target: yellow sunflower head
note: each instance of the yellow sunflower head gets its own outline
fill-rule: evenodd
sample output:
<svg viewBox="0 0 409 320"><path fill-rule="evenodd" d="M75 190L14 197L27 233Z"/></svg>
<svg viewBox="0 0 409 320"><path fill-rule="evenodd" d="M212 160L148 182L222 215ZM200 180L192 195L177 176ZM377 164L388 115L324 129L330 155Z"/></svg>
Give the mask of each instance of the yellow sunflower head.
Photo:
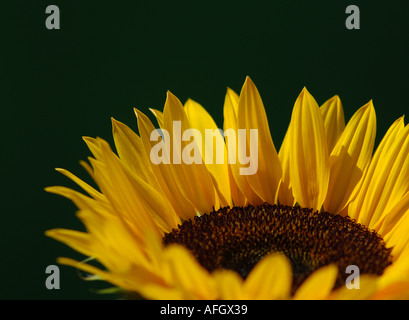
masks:
<svg viewBox="0 0 409 320"><path fill-rule="evenodd" d="M60 263L76 267L113 284L125 292L136 293L147 299L363 299L409 298L409 129L402 117L393 123L374 152L376 117L372 100L357 110L346 125L340 99L336 95L320 107L305 87L296 99L289 126L278 153L271 137L265 110L259 92L251 79L247 78L239 95L229 88L225 96L223 128L218 128L213 119L201 105L190 99L184 105L169 91L163 111L152 110L160 128L155 127L146 115L135 109L139 135L120 122L112 120L116 154L103 139L83 138L94 156L87 163L81 162L99 188L94 188L66 170L57 169L80 186L88 195L63 187L48 187L47 191L62 195L72 200L79 209L78 216L86 227L86 232L63 229L48 230L47 235L100 262L104 268L66 258L59 258Z"/></svg>

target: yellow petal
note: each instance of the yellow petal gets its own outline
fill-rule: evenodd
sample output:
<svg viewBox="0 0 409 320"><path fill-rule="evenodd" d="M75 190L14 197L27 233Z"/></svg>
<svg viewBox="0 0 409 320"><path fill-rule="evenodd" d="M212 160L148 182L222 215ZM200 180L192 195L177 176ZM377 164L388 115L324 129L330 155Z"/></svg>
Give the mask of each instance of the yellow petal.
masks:
<svg viewBox="0 0 409 320"><path fill-rule="evenodd" d="M137 287L135 286L131 287L134 291L136 287L138 292L138 293L146 299L153 300L184 300L189 299L184 294L184 292L182 292L176 288L171 288L164 285L152 283L144 283Z"/></svg>
<svg viewBox="0 0 409 320"><path fill-rule="evenodd" d="M183 107L178 98L168 91L167 98L164 109L164 129L168 131L170 135L170 150L171 148L170 156L172 165L170 166L173 172L173 176L182 192L186 197L190 199L200 213L212 212L215 205L215 191L212 179L210 174L204 163L199 163L185 164L182 158L182 152L187 145L195 142L187 142L177 138L177 136L183 134L186 130L191 129ZM180 127L174 126L179 123ZM178 132L175 130L181 130Z"/></svg>
<svg viewBox="0 0 409 320"><path fill-rule="evenodd" d="M281 146L279 152L278 156L281 163L282 169L282 177L278 193L278 199L279 203L283 205L287 205L291 206L294 205L294 198L291 185L290 170L290 154L291 142L289 136L289 131L287 130Z"/></svg>
<svg viewBox="0 0 409 320"><path fill-rule="evenodd" d="M271 136L268 122L263 103L256 87L249 77L247 77L240 94L237 119L238 123L238 129L246 129L246 151L240 149L240 144L238 147L239 159L240 157L240 152L244 152L250 156L249 165L241 166L241 170L245 167L250 167L254 166L257 170L248 170L255 173L245 176L251 188L264 202L275 203L277 190L282 174L281 165ZM252 144L256 142L252 138L253 133L257 135L258 143L256 154L252 155Z"/></svg>
<svg viewBox="0 0 409 320"><path fill-rule="evenodd" d="M292 279L292 275L291 266L287 258L281 254L270 254L262 259L249 274L244 284L244 291L248 298L249 299L288 299L290 295Z"/></svg>
<svg viewBox="0 0 409 320"><path fill-rule="evenodd" d="M303 282L294 295L294 299L299 300L320 300L328 298L329 295L335 283L337 277L338 271L337 267L334 265L329 265L319 269L312 274Z"/></svg>
<svg viewBox="0 0 409 320"><path fill-rule="evenodd" d="M99 142L95 139L91 137L88 137L84 136L83 139L92 153L96 159L100 159L101 157L101 152L99 144Z"/></svg>
<svg viewBox="0 0 409 320"><path fill-rule="evenodd" d="M350 201L370 161L372 155L376 132L376 117L372 102L369 102L355 113L348 123L344 131L330 154L330 177L327 196L324 205L324 209L329 212L335 214L340 212Z"/></svg>
<svg viewBox="0 0 409 320"><path fill-rule="evenodd" d="M81 166L85 169L90 176L95 180L94 177L94 173L92 167L85 161L82 160L79 162Z"/></svg>
<svg viewBox="0 0 409 320"><path fill-rule="evenodd" d="M407 254L406 257L399 257L399 261L396 261L384 270L384 273L378 278L377 285L377 291L371 299L409 299L409 257Z"/></svg>
<svg viewBox="0 0 409 320"><path fill-rule="evenodd" d="M400 219L409 212L409 191L402 198L399 202L397 202L395 206L391 207L385 215L385 218L380 220L378 225L375 226L375 229L379 231L377 232L384 237L388 233L394 228Z"/></svg>
<svg viewBox="0 0 409 320"><path fill-rule="evenodd" d="M83 181L67 170L65 169L60 168L56 168L56 171L60 172L80 186L86 192L95 199L97 199L104 202L106 200L103 194L96 190L88 184Z"/></svg>
<svg viewBox="0 0 409 320"><path fill-rule="evenodd" d="M349 204L348 209L348 214L351 218L359 220L358 222L361 222L365 220L368 222L370 218L366 217L366 213L362 211L363 202L364 202L366 194L370 185L372 177L379 161L390 148L396 138L403 129L404 127L403 116L392 124L384 136L376 150L372 158L369 166L362 180L357 197Z"/></svg>
<svg viewBox="0 0 409 320"><path fill-rule="evenodd" d="M80 209L95 210L103 210L111 207L107 201L98 201L83 194L69 188L60 186L54 186L45 188L45 191L56 194L60 195L69 199Z"/></svg>
<svg viewBox="0 0 409 320"><path fill-rule="evenodd" d="M161 236L151 228L140 229L136 227L134 221L125 220L125 218L111 213L101 212L96 213L88 210L82 210L77 214L86 227L87 231L92 237L92 250L94 250L93 256L106 267L112 271L123 272L131 267L145 270L151 273L155 266L149 253L152 246L152 242L161 243ZM147 233L153 234L148 238Z"/></svg>
<svg viewBox="0 0 409 320"><path fill-rule="evenodd" d="M238 127L237 118L239 97L232 89L228 88L225 96L224 107L224 121L223 128L225 136L227 131L232 129L236 136L233 140L233 138L225 137L227 146L229 167L230 183L230 187L233 201L236 206L244 206L246 202L245 193L252 199L257 199L256 202L261 201L257 195L251 189L244 175L240 175L239 171L238 156L236 151L237 141L237 131Z"/></svg>
<svg viewBox="0 0 409 320"><path fill-rule="evenodd" d="M67 245L81 253L87 256L92 256L95 252L91 249L90 236L88 233L71 230L65 229L54 229L46 231L45 235L63 243Z"/></svg>
<svg viewBox="0 0 409 320"><path fill-rule="evenodd" d="M190 299L214 299L216 295L216 292L210 275L189 253L184 247L177 245L171 245L166 248L165 253L168 258L173 281L173 285L179 288L183 291L192 295Z"/></svg>
<svg viewBox="0 0 409 320"><path fill-rule="evenodd" d="M343 109L339 96L335 95L335 96L326 101L320 108L324 123L325 130L328 144L328 149L330 153L336 144L343 131L345 127L345 121Z"/></svg>
<svg viewBox="0 0 409 320"><path fill-rule="evenodd" d="M118 154L123 165L128 173L137 181L141 180L154 189L158 191L161 189L159 182L152 169L151 162L147 153L145 152L142 140L139 136L128 127L120 122L112 119L114 139ZM172 225L173 228L178 225L180 221L175 212L169 208L163 216L167 224ZM168 199L160 192L158 192L156 201L165 202L167 207L169 207L167 204Z"/></svg>
<svg viewBox="0 0 409 320"><path fill-rule="evenodd" d="M102 279L109 281L111 278L108 272L103 271L100 269L85 263L80 262L70 258L61 257L57 259L57 263L64 265L71 266L78 269L82 270L90 274L96 275Z"/></svg>
<svg viewBox="0 0 409 320"><path fill-rule="evenodd" d="M395 206L402 198L409 189L409 157L406 156L409 152L409 126L402 128L402 119L394 123L379 146L373 157L369 166L358 195L354 202L350 204L351 215L359 213L358 221L372 229L379 225L379 222L383 220L389 209Z"/></svg>
<svg viewBox="0 0 409 320"><path fill-rule="evenodd" d="M129 233L123 222L113 215L113 212L99 212L87 210L80 210L78 216L86 227L88 233L83 233L75 231L62 229L55 229L47 231L46 235L58 240L72 247L85 255L95 257L108 268L121 269L126 268L130 265L131 261L136 261L142 265L147 262L137 240L138 236L136 233Z"/></svg>
<svg viewBox="0 0 409 320"><path fill-rule="evenodd" d="M392 254L394 261L395 261L401 257L408 257L409 255L408 244L409 246L409 209L403 213L401 218L391 230L383 237L388 247L392 247ZM407 196L405 200L407 201Z"/></svg>
<svg viewBox="0 0 409 320"><path fill-rule="evenodd" d="M398 279L393 283L392 283L384 288L377 290L377 292L370 298L373 300L409 300L409 282L405 279Z"/></svg>
<svg viewBox="0 0 409 320"><path fill-rule="evenodd" d="M178 215L184 219L188 219L195 215L196 213L195 207L188 197L183 194L181 189L178 184L173 175L172 165L163 163L159 164L153 164L151 161L151 166L155 176L165 197L168 199L174 210ZM146 154L150 155L152 148L159 142L151 141L151 133L155 130L155 128L147 116L135 108L135 113L137 117L139 131Z"/></svg>
<svg viewBox="0 0 409 320"><path fill-rule="evenodd" d="M142 229L147 228L155 228L152 222L155 221L162 230L168 232L180 222L175 214L169 209L169 205L166 199L153 187L135 175L130 175L121 163L118 157L112 151L106 141L99 138L103 162L106 168L99 166L99 170L95 170L95 176L99 178L99 185L102 191L113 205L122 212L126 213L127 218L131 220Z"/></svg>
<svg viewBox="0 0 409 320"><path fill-rule="evenodd" d="M364 300L368 299L375 293L377 288L376 283L376 276L363 274L359 278L359 289L354 289L356 288L349 289L345 286L338 289L331 293L329 299L334 300Z"/></svg>
<svg viewBox="0 0 409 320"><path fill-rule="evenodd" d="M148 289L152 287L161 288L155 285L154 278L150 277L149 273L144 273L145 281L142 281L143 277L136 277L131 274L127 273L119 273L107 272L95 267L88 264L71 259L67 258L60 258L56 261L60 264L71 266L78 269L82 270L90 274L97 275L99 279L107 281L123 289L131 292L135 291L135 288L140 289L143 296L151 297L149 295L145 295L145 291L148 291L144 285L146 283L148 283ZM160 290L161 296L162 298L176 299L178 296L175 291L167 290Z"/></svg>
<svg viewBox="0 0 409 320"><path fill-rule="evenodd" d="M150 166L148 158L143 148L143 145L140 137L128 127L124 124L112 118L113 137L118 155L120 158L122 163L129 168L129 171L135 174L146 182L156 187L157 189L157 183Z"/></svg>
<svg viewBox="0 0 409 320"><path fill-rule="evenodd" d="M329 159L328 150L323 120L318 106L315 100L308 91L304 88L297 99L293 111L289 129L290 147L290 161L291 183L295 200L303 207L313 208L315 210L320 210L326 197L329 179Z"/></svg>
<svg viewBox="0 0 409 320"><path fill-rule="evenodd" d="M235 272L231 270L225 269L218 269L211 274L214 279L214 281L217 292L217 299L228 300L241 300L246 298L243 295L243 281L241 277Z"/></svg>
<svg viewBox="0 0 409 320"><path fill-rule="evenodd" d="M246 199L243 194L238 187L234 178L230 164L228 166L229 180L231 193L232 201L234 206L245 206L247 203Z"/></svg>
<svg viewBox="0 0 409 320"><path fill-rule="evenodd" d="M163 112L160 111L155 109L150 108L149 110L153 113L156 118L160 128L163 128L164 124L164 121Z"/></svg>
<svg viewBox="0 0 409 320"><path fill-rule="evenodd" d="M203 142L201 151L203 160L210 173L215 180L217 188L222 195L225 203L224 206L228 205L232 207L231 196L228 167L228 160L227 151L222 133L219 130L215 122L206 110L198 103L190 99L188 99L184 106L186 114L190 124L191 128L198 129L200 133L198 139L202 139Z"/></svg>

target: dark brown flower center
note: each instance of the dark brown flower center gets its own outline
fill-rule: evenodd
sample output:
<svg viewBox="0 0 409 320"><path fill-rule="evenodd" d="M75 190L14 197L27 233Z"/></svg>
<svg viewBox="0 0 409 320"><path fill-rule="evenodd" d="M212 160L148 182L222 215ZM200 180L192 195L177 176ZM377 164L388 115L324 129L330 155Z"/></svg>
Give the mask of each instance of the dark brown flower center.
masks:
<svg viewBox="0 0 409 320"><path fill-rule="evenodd" d="M390 249L386 248L383 239L375 232L349 218L324 212L315 212L311 209L296 207L264 204L259 206L224 208L218 210L184 222L178 229L174 229L165 235L163 240L165 244L177 243L181 244L190 250L200 264L210 272L221 268L235 270L244 280L256 264L269 253L278 252L285 254L291 262L293 274L292 292L294 292L309 275L319 268L334 262L339 268L338 276L334 289L344 285L347 277L346 266L355 265L359 268L360 274L370 274L381 275L386 267L391 264Z"/></svg>

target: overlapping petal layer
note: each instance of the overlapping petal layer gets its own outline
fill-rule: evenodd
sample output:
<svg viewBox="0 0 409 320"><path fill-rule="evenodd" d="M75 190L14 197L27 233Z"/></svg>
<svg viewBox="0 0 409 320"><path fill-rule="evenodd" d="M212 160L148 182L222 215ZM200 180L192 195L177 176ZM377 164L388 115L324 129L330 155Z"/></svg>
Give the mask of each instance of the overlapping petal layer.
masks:
<svg viewBox="0 0 409 320"><path fill-rule="evenodd" d="M278 154L270 134L266 113L259 92L251 79L247 78L239 96L229 88L225 96L223 134L217 130L216 124L204 108L190 99L184 105L169 91L163 111L152 110L162 131L158 131L146 115L136 109L139 135L119 121L112 120L114 139L117 153L113 152L107 142L102 139L84 138L94 157L81 163L98 185L98 191L65 169L57 170L79 185L88 195L63 187L49 187L47 191L59 194L73 201L79 210L78 217L85 224L86 232L60 229L47 230L47 235L102 263L104 270L87 263L61 257L60 263L74 266L130 292L136 292L149 299L372 299L409 297L409 235L409 126L404 125L403 117L394 122L373 154L376 129L375 111L371 101L356 112L346 125L341 102L338 96L331 98L320 107L305 87L295 102L290 124ZM234 206L256 205L264 202L288 204L328 211L334 214L348 215L364 225L379 232L388 247L392 247L393 262L381 276L361 276L361 290L332 289L338 270L332 265L324 266L308 277L295 293L291 295L292 267L286 257L279 254L270 254L261 259L245 280L232 270L219 269L210 274L199 264L186 248L177 245L165 246L162 242L163 235L179 225L182 221L227 205ZM239 129L244 129L245 156L251 155L251 129L258 131L257 142L257 171L249 176L241 174L243 155L238 154ZM198 149L203 163L184 163L177 151ZM198 138L206 136L206 130L211 130L213 145L200 143ZM178 131L182 133L192 128L193 135L185 139L177 139ZM152 161L153 148L161 148L161 157ZM223 150L222 163L216 163L216 152ZM214 162L206 161L206 156L211 154Z"/></svg>

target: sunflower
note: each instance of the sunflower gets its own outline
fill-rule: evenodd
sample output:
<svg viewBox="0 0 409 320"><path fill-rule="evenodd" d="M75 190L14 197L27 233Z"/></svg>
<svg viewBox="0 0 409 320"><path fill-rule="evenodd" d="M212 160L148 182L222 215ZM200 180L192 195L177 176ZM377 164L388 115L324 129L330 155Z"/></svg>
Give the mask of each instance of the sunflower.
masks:
<svg viewBox="0 0 409 320"><path fill-rule="evenodd" d="M386 299L409 298L409 128L402 116L392 124L374 152L376 117L372 100L357 110L346 125L340 99L336 95L320 107L305 87L296 99L288 129L278 153L272 140L263 103L255 84L247 77L239 95L229 88L225 96L223 130L218 130L216 123L202 106L190 99L184 105L169 91L163 111L151 109L159 125L159 131L146 115L136 109L138 134L122 123L112 119L115 153L102 138L83 137L94 157L81 163L96 183L96 189L65 169L56 169L78 184L88 195L60 186L45 189L72 200L78 208L78 217L84 224L86 232L64 229L49 230L45 234L66 244L89 258L81 262L68 258L59 258L58 263L78 268L92 275L94 279L107 281L124 292L139 295L146 299ZM198 152L202 160L212 160L221 149L220 161L192 161L186 164L174 150L184 150L186 156ZM173 139L179 132L194 129L189 139ZM242 174L252 161L256 161L257 170L250 174ZM348 282L351 268L359 272L359 276ZM200 143L211 128L211 139ZM251 131L257 129L257 139L252 140ZM156 160L152 159L152 151L159 150ZM256 155L251 155L254 144L258 147ZM228 131L242 134L226 136Z"/></svg>

